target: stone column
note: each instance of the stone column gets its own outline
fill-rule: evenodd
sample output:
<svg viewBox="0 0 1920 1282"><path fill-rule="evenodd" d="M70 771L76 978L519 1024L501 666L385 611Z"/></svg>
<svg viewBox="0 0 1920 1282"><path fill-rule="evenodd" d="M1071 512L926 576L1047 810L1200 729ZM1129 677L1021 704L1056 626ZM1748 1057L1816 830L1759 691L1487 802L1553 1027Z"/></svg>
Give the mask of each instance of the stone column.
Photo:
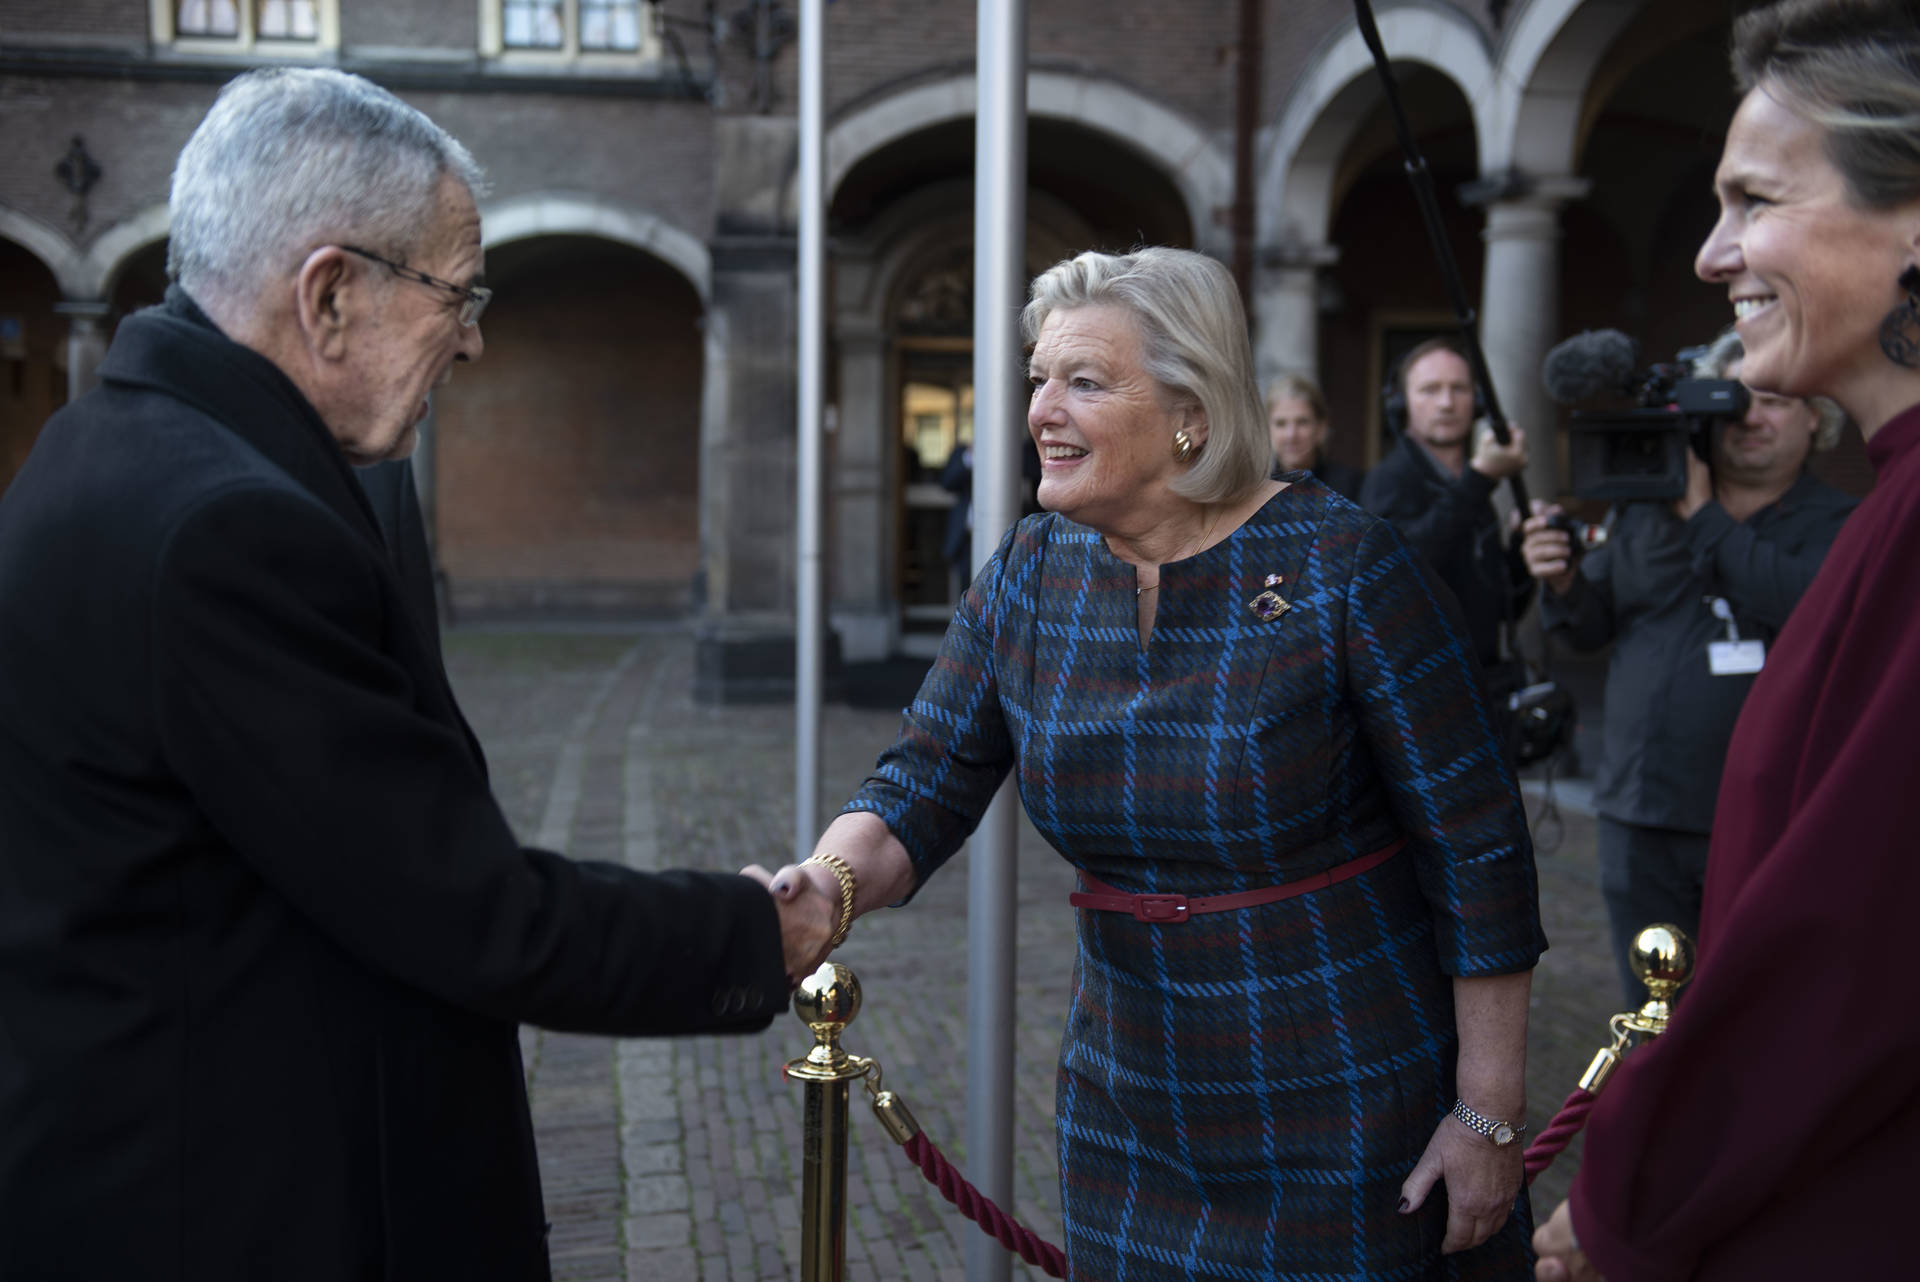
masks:
<svg viewBox="0 0 1920 1282"><path fill-rule="evenodd" d="M68 403L76 401L97 383L97 370L107 348L107 330L104 322L110 311L110 304L104 299L66 300L54 304L55 313L68 318L67 356Z"/></svg>
<svg viewBox="0 0 1920 1282"><path fill-rule="evenodd" d="M1339 249L1333 245L1292 245L1265 246L1257 253L1251 307L1254 338L1255 376L1263 388L1270 380L1287 373L1299 373L1318 379L1319 270L1338 261Z"/></svg>
<svg viewBox="0 0 1920 1282"><path fill-rule="evenodd" d="M722 235L712 242L712 291L707 313L701 436L701 584L695 635L695 699L705 703L788 701L793 695L797 550L796 459L796 246L789 235ZM830 679L838 664L830 636L827 658Z"/></svg>
<svg viewBox="0 0 1920 1282"><path fill-rule="evenodd" d="M1545 355L1560 339L1559 292L1561 240L1558 212L1563 205L1586 194L1588 180L1565 177L1508 180L1500 196L1487 204L1484 237L1487 246L1480 310L1480 336L1497 395L1509 420L1525 428L1530 446L1526 482L1532 497L1552 499L1564 490L1560 438L1560 411L1547 396L1540 376Z"/></svg>
<svg viewBox="0 0 1920 1282"><path fill-rule="evenodd" d="M887 338L871 316L842 317L835 327L838 397L831 451L833 502L829 510L831 562L829 615L843 638L848 661L877 661L889 656L898 637L898 604L893 595L895 538L892 473L897 447L889 433Z"/></svg>

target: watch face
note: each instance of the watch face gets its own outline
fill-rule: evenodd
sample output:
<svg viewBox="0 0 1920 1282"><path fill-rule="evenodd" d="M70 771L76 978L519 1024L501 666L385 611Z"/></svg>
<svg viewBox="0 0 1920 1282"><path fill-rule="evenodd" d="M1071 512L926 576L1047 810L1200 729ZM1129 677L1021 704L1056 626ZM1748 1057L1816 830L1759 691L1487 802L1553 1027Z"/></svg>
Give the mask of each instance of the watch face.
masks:
<svg viewBox="0 0 1920 1282"><path fill-rule="evenodd" d="M1493 1128L1491 1136L1496 1145L1504 1146L1512 1142L1515 1137L1514 1131L1511 1125L1504 1123L1496 1123Z"/></svg>

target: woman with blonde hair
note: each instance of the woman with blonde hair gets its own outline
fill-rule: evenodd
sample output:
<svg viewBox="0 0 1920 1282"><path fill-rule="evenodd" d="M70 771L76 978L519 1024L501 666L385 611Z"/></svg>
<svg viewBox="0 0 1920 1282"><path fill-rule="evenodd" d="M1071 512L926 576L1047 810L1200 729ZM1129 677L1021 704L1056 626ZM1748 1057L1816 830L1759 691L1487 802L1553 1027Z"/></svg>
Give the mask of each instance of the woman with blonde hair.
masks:
<svg viewBox="0 0 1920 1282"><path fill-rule="evenodd" d="M1017 524L973 581L896 742L805 863L769 877L777 895L815 913L823 949L864 912L905 900L959 848L1010 770L1036 827L1080 872L1076 979L1056 1084L1068 1275L1085 1282L1205 1277L1524 1278L1529 1212L1520 1179L1529 972L1543 947L1527 823L1499 741L1482 713L1474 661L1412 553L1388 526L1318 485L1275 481L1241 304L1226 268L1197 252L1151 248L1125 256L1085 253L1040 275L1023 318L1031 348L1029 428L1042 456L1041 513Z"/></svg>

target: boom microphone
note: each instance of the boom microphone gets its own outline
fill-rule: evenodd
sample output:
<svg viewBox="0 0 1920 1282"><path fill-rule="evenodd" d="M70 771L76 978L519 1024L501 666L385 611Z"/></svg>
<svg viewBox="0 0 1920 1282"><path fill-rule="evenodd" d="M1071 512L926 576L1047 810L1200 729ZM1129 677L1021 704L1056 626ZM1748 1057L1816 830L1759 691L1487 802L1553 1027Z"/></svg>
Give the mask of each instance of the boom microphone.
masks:
<svg viewBox="0 0 1920 1282"><path fill-rule="evenodd" d="M1561 404L1579 403L1602 393L1630 390L1638 365L1639 349L1636 341L1618 330L1584 331L1549 350L1543 366L1543 380L1550 399Z"/></svg>

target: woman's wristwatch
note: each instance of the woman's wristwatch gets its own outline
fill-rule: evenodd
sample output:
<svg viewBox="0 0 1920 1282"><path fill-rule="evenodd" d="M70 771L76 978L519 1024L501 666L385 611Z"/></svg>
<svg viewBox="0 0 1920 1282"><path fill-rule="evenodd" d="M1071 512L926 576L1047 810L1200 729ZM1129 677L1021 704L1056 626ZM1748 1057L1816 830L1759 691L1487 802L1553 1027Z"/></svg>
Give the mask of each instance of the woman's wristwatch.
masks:
<svg viewBox="0 0 1920 1282"><path fill-rule="evenodd" d="M1514 1142L1527 1128L1523 1125L1516 1125L1483 1116L1465 1104L1463 1100L1457 1098L1451 1110L1452 1115L1466 1126L1485 1137L1498 1147L1504 1147Z"/></svg>

